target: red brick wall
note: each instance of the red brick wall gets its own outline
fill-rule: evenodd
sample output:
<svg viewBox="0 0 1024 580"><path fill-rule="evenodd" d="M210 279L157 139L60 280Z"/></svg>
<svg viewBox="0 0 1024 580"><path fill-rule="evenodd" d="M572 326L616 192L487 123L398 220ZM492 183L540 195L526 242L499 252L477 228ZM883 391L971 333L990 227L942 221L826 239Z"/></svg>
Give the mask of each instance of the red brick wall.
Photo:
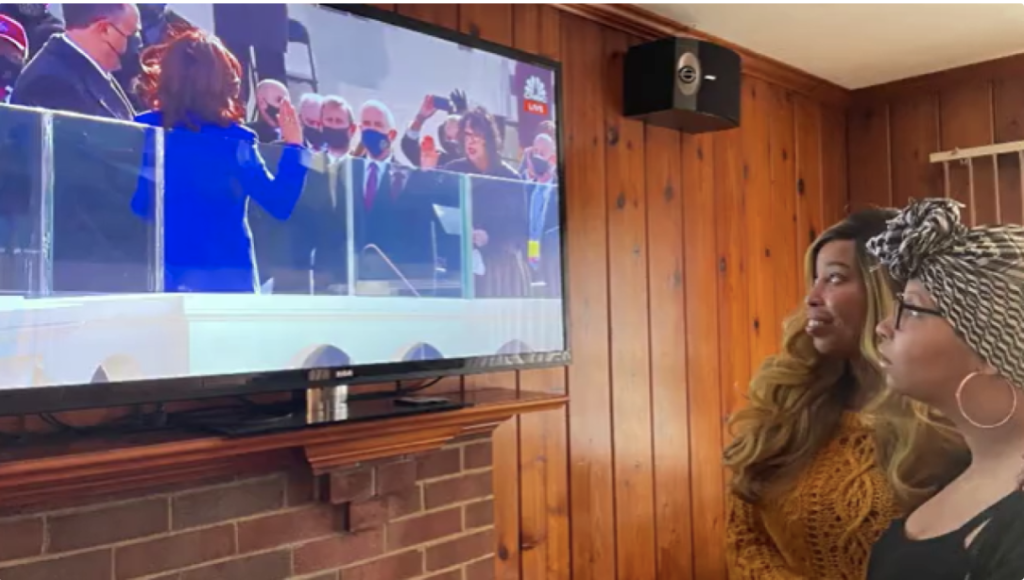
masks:
<svg viewBox="0 0 1024 580"><path fill-rule="evenodd" d="M456 443L429 454L364 464L314 480L304 469L145 496L0 518L0 580L401 580L487 580L493 577L494 538L490 439L476 439Z"/></svg>

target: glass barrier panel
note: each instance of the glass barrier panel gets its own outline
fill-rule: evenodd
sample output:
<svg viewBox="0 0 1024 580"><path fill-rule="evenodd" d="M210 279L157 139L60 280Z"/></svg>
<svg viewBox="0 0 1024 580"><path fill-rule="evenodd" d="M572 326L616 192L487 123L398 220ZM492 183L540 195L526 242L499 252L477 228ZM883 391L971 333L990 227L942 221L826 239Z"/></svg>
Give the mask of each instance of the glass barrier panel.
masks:
<svg viewBox="0 0 1024 580"><path fill-rule="evenodd" d="M300 194L291 213L286 216L280 214L276 215L261 203L250 203L248 213L249 222L252 232L261 285L265 293L321 295L345 295L349 294L345 204L343 174L340 162L331 159L324 153L308 153L304 155L307 170ZM280 175L285 146L277 144L260 144L259 151L269 172L274 175ZM290 158L285 156L284 164L291 163Z"/></svg>
<svg viewBox="0 0 1024 580"><path fill-rule="evenodd" d="M539 279L539 272L529 265L532 257L529 250L539 248L538 240L531 239L531 228L543 231L543 196L537 185L517 179L510 179L481 175L470 175L468 181L470 226L471 230L468 251L471 255L474 296L478 298L521 298L533 296L534 290L533 282ZM541 196L536 218L530 215L530 197L534 192ZM555 213L557 221L557 208L551 208Z"/></svg>
<svg viewBox="0 0 1024 580"><path fill-rule="evenodd" d="M44 295L49 291L50 282L47 254L49 243L48 217L45 210L50 205L45 192L48 180L48 164L43 152L48 120L40 111L0 104L0 294L25 296Z"/></svg>
<svg viewBox="0 0 1024 580"><path fill-rule="evenodd" d="M355 282L352 294L362 296L401 296L455 298L469 296L464 277L467 261L465 251L465 179L463 175L444 171L415 169L395 163L381 163L354 157L345 163L344 182L346 191L347 221L353 258L350 273Z"/></svg>
<svg viewBox="0 0 1024 580"><path fill-rule="evenodd" d="M130 123L62 113L52 113L52 206L50 214L52 293L58 295L162 292L162 224L160 187L162 182L161 157L160 153L162 132L158 129ZM135 211L144 200L148 200L144 212Z"/></svg>

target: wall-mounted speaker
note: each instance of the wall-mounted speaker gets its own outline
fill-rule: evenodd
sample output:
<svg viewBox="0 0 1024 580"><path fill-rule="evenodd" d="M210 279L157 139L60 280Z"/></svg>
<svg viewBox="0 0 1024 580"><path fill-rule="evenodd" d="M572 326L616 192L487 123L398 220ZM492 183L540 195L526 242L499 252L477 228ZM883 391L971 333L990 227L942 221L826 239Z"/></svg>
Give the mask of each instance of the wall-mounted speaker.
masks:
<svg viewBox="0 0 1024 580"><path fill-rule="evenodd" d="M741 109L741 57L734 51L723 46L693 38L681 38L669 37L634 46L629 49L624 60L624 115L654 125L680 130L689 133L700 133L730 129L739 126Z"/></svg>

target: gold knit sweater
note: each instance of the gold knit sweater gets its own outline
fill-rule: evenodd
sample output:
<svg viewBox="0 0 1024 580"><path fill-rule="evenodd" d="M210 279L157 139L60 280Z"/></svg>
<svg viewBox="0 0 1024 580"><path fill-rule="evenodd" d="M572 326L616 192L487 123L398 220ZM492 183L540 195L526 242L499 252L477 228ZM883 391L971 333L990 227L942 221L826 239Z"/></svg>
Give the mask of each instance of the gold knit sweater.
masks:
<svg viewBox="0 0 1024 580"><path fill-rule="evenodd" d="M871 546L900 513L891 489L875 461L875 448L871 431L855 413L846 413L837 434L820 450L804 472L785 491L754 506L732 494L728 494L727 555L730 580L864 580Z"/></svg>

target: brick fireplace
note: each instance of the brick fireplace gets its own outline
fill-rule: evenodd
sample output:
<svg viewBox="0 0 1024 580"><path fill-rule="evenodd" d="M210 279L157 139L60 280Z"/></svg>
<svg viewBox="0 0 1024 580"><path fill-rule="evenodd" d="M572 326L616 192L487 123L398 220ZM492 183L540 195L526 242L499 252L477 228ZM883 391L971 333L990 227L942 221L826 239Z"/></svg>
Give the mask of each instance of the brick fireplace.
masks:
<svg viewBox="0 0 1024 580"><path fill-rule="evenodd" d="M318 477L311 477L308 464L283 471L235 478L74 505L0 516L0 580L372 580L487 580L493 577L494 539L490 436L457 439L436 451L363 463Z"/></svg>

